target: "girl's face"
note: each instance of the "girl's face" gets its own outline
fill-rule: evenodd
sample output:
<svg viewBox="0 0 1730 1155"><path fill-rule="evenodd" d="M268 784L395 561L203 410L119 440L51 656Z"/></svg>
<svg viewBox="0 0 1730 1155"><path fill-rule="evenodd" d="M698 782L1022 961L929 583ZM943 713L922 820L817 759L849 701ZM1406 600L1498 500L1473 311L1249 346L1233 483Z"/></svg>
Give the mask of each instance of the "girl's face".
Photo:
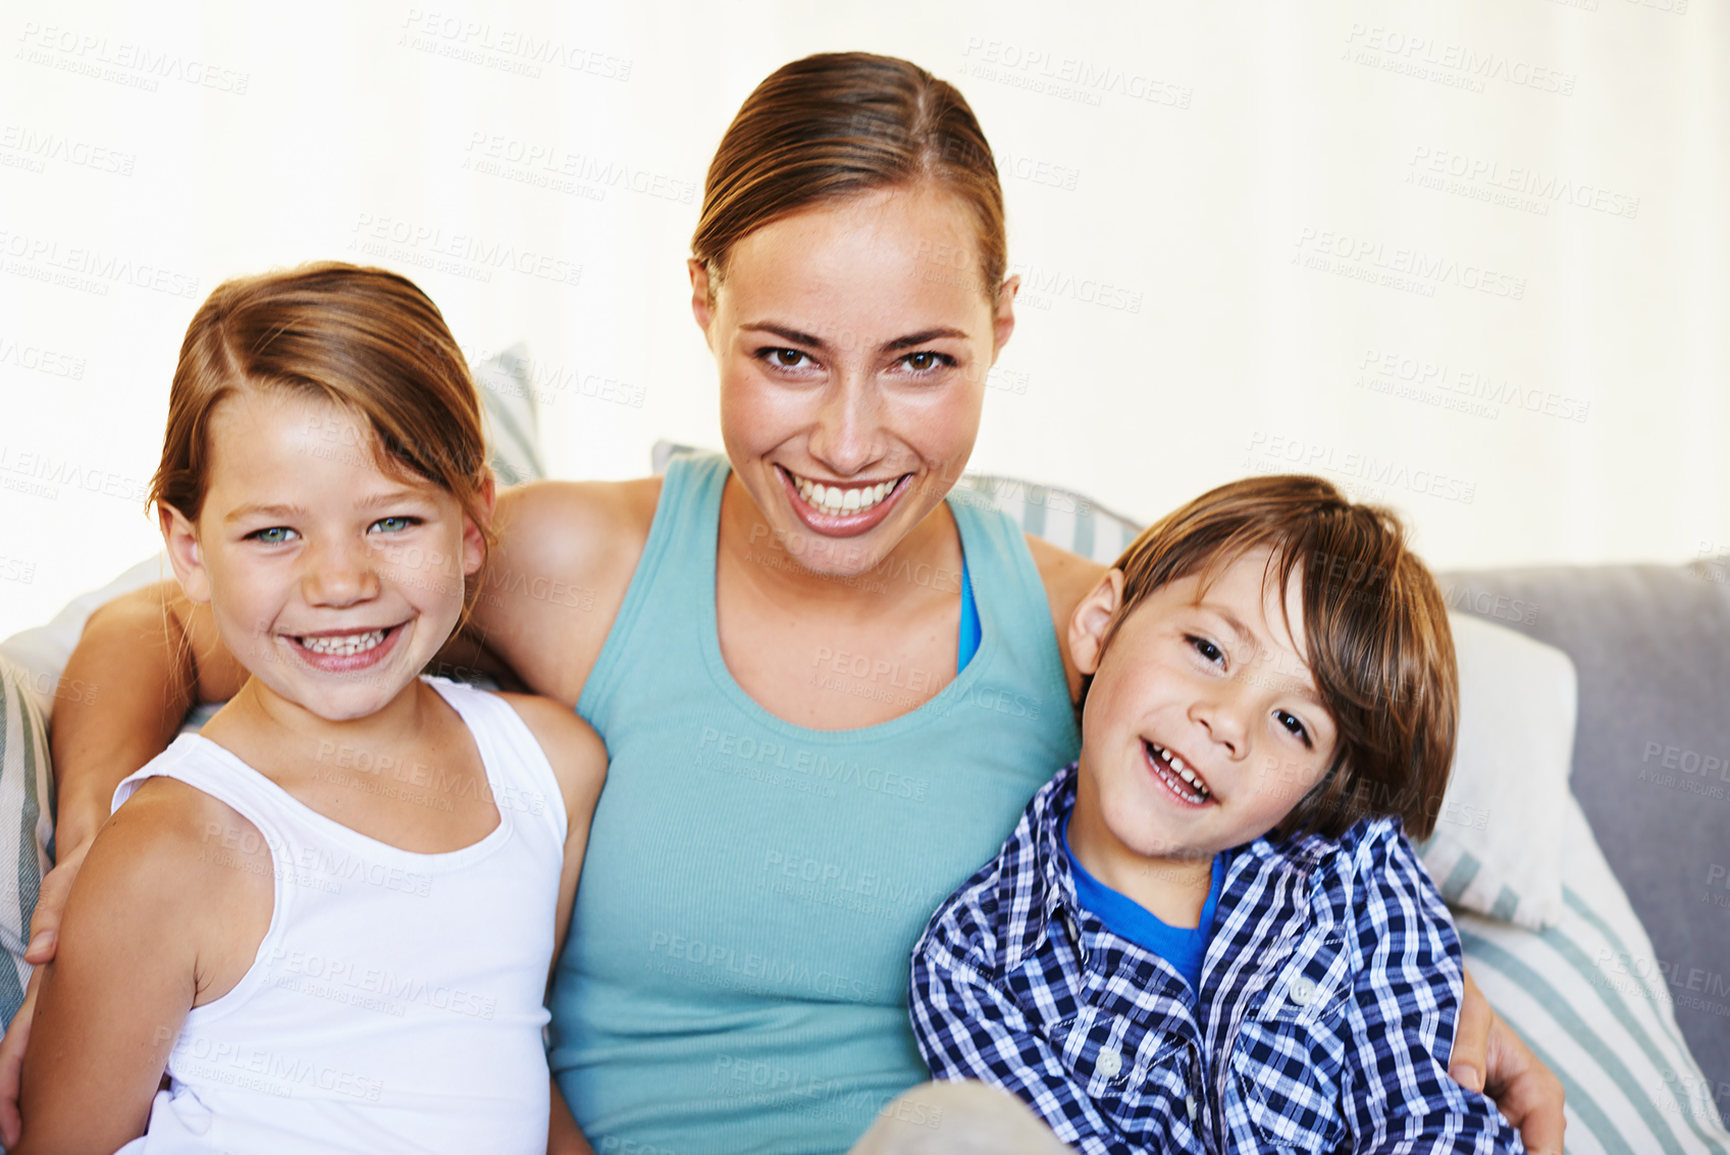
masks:
<svg viewBox="0 0 1730 1155"><path fill-rule="evenodd" d="M692 261L693 310L719 365L723 440L735 474L761 513L764 533L813 573L855 576L877 565L939 503L963 469L977 435L987 373L1013 327L1014 277L989 301L982 289L974 220L962 200L929 185L885 190L791 216L757 230L736 245L719 286Z"/></svg>
<svg viewBox="0 0 1730 1155"><path fill-rule="evenodd" d="M1107 645L1101 640L1121 596L1122 574L1114 569L1078 609L1071 630L1071 649L1082 672L1094 674L1085 704L1075 823L1115 859L1200 859L1253 840L1275 827L1324 774L1336 742L1336 726L1320 699L1299 639L1304 636L1300 578L1280 594L1263 583L1269 552L1261 549L1238 558L1204 589L1197 576L1173 581L1147 595L1121 623Z"/></svg>
<svg viewBox="0 0 1730 1155"><path fill-rule="evenodd" d="M210 603L223 642L267 690L327 720L348 720L376 713L407 686L452 633L463 609L465 576L478 571L484 556L483 537L452 494L423 479L390 477L379 470L373 458L374 434L365 418L341 406L281 390L243 390L223 400L211 417L208 492L196 526L171 509L161 515L171 561L190 599Z"/></svg>

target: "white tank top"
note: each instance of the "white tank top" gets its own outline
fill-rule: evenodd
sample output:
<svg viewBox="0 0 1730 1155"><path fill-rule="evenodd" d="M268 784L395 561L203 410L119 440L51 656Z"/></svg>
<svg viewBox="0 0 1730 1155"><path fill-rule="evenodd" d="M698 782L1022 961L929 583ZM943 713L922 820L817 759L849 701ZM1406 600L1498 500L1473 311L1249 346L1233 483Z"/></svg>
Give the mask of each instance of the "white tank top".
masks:
<svg viewBox="0 0 1730 1155"><path fill-rule="evenodd" d="M553 949L557 897L567 822L559 786L544 753L513 707L496 696L441 679L427 678L473 733L501 822L479 842L448 853L414 853L374 840L313 811L225 749L196 735L185 735L115 789L116 810L147 777L172 776L228 804L255 825L272 853L275 909L253 965L229 993L189 1012L168 1063L171 1087L156 1094L146 1135L121 1148L126 1155L177 1153L366 1152L545 1153L550 1089L542 1033L549 1016L542 1003ZM359 769L331 750L332 773L354 776L369 788L422 795L429 806L440 807L453 789L434 767L391 765ZM204 853L240 866L248 857L217 839Z"/></svg>

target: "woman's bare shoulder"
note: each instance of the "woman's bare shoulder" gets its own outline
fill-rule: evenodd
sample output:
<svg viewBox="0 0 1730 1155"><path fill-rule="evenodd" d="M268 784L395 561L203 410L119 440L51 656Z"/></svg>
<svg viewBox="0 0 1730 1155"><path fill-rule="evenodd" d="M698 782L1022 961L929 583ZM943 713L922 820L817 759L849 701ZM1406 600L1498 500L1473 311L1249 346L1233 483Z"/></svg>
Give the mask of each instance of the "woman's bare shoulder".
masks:
<svg viewBox="0 0 1730 1155"><path fill-rule="evenodd" d="M621 482L541 481L501 493L495 524L497 539L474 615L474 631L479 641L511 667L527 687L569 706L573 705L616 617L646 545L661 490L659 477Z"/></svg>
<svg viewBox="0 0 1730 1155"><path fill-rule="evenodd" d="M1046 591L1059 650L1063 660L1072 700L1079 696L1081 676L1074 664L1068 645L1069 626L1077 605L1107 571L1107 567L1063 549L1030 534L1026 536L1028 546Z"/></svg>

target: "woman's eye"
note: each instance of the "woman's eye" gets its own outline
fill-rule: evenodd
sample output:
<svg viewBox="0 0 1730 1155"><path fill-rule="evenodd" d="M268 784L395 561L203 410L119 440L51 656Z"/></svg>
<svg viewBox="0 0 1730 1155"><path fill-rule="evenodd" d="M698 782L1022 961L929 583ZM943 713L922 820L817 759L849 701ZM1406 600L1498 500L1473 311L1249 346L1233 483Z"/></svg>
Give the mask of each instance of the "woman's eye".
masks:
<svg viewBox="0 0 1730 1155"><path fill-rule="evenodd" d="M956 363L954 358L949 355L927 350L908 354L902 360L905 365L916 373L930 373L940 368L951 367Z"/></svg>
<svg viewBox="0 0 1730 1155"><path fill-rule="evenodd" d="M1226 654L1215 643L1203 637L1195 636L1189 636L1186 640L1206 661L1222 665Z"/></svg>
<svg viewBox="0 0 1730 1155"><path fill-rule="evenodd" d="M773 367L784 369L801 369L810 367L811 359L808 354L798 349L783 347L773 347L760 350L757 357L767 360Z"/></svg>
<svg viewBox="0 0 1730 1155"><path fill-rule="evenodd" d="M1299 718L1285 711L1276 711L1276 718L1287 731L1302 741L1307 748L1312 745L1307 729Z"/></svg>
<svg viewBox="0 0 1730 1155"><path fill-rule="evenodd" d="M373 523L372 529L381 529L389 533L400 532L420 523L420 519L406 516L390 516L379 519Z"/></svg>

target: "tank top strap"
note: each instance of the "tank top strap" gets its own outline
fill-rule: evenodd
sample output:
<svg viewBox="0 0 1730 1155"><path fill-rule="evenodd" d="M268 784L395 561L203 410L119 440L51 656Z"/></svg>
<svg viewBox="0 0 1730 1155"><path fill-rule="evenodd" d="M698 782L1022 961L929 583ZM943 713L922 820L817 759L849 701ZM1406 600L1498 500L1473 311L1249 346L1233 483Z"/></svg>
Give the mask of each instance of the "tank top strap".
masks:
<svg viewBox="0 0 1730 1155"><path fill-rule="evenodd" d="M514 816L544 817L560 845L566 840L568 819L560 786L543 748L517 710L501 696L441 677L426 677L426 681L458 713L475 739L502 821Z"/></svg>
<svg viewBox="0 0 1730 1155"><path fill-rule="evenodd" d="M579 715L602 730L596 719L608 712L619 689L624 657L646 609L653 607L652 629L672 628L694 638L707 616L701 609L713 601L720 501L731 467L723 455L686 453L673 456L667 467L649 535L634 576L602 652L576 704ZM668 615L685 615L687 620L669 621Z"/></svg>
<svg viewBox="0 0 1730 1155"><path fill-rule="evenodd" d="M164 753L121 781L112 795L111 813L116 810L151 777L168 777L186 783L226 804L258 828L270 840L283 832L277 817L280 811L280 793L277 787L215 743L194 733L180 734Z"/></svg>

